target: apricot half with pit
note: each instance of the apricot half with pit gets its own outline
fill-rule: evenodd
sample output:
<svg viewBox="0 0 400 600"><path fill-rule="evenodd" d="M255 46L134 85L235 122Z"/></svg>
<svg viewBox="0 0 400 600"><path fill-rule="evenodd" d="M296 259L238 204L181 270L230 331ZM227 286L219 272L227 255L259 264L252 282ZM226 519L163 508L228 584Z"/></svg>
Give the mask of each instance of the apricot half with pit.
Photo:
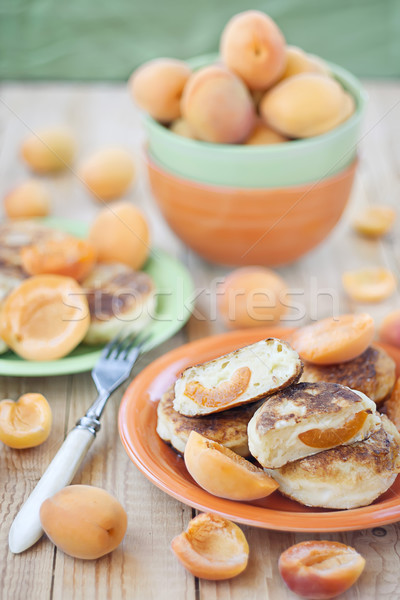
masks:
<svg viewBox="0 0 400 600"><path fill-rule="evenodd" d="M114 550L121 542L126 532L127 526L127 515L124 509L117 499L101 488L85 485L70 485L43 502L40 509L40 518L43 529L52 542L65 553L76 558L87 559L96 559Z"/></svg>
<svg viewBox="0 0 400 600"><path fill-rule="evenodd" d="M172 540L171 547L177 557L186 569L196 577L211 580L220 580L232 578L242 573L248 564L249 549L247 541L241 529L235 524L217 515L206 513L199 515L190 521L186 530Z"/></svg>
<svg viewBox="0 0 400 600"><path fill-rule="evenodd" d="M48 437L50 433L52 421L52 412L49 404L44 396L38 393L26 393L20 397L17 401L7 399L0 402L0 440L9 447L18 449L29 448L37 446L44 442Z"/></svg>
<svg viewBox="0 0 400 600"><path fill-rule="evenodd" d="M55 275L38 275L25 280L12 292L8 295L2 308L0 327L0 336L10 348L23 358L30 360L53 360L63 357L73 350L83 339L86 334L90 324L90 317L88 305L85 293L76 281L71 278Z"/></svg>
<svg viewBox="0 0 400 600"><path fill-rule="evenodd" d="M184 454L185 465L191 476L203 489L216 496L233 500L244 501L250 501L267 496L278 488L278 484L262 470L231 450L218 443L205 438L193 430L189 436Z"/></svg>

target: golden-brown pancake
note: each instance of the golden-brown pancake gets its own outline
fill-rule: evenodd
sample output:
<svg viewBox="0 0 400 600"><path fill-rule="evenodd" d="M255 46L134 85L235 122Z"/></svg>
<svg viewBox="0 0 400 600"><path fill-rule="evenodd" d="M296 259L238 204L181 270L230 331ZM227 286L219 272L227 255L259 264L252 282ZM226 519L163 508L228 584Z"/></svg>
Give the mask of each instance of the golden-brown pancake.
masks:
<svg viewBox="0 0 400 600"><path fill-rule="evenodd" d="M162 397L158 405L157 414L157 434L165 441L171 444L178 452L183 453L190 433L193 430L207 438L217 442L245 457L249 456L247 433L247 426L250 419L259 406L260 402L232 409L215 414L198 417L185 417L173 409L174 391L173 385Z"/></svg>
<svg viewBox="0 0 400 600"><path fill-rule="evenodd" d="M281 468L267 471L279 484L281 493L307 506L335 509L348 509L368 505L387 490L393 483L400 470L400 436L397 430L385 415L381 415L381 427L367 439L351 445L343 445L285 465Z"/></svg>
<svg viewBox="0 0 400 600"><path fill-rule="evenodd" d="M290 462L342 444L348 444L365 439L379 426L379 420L375 403L362 393L337 384L324 382L310 383L303 382L285 389L273 395L260 407L251 420L248 427L249 447L252 455L266 468L278 468Z"/></svg>
<svg viewBox="0 0 400 600"><path fill-rule="evenodd" d="M322 366L305 363L302 377L300 381L305 382L316 382L323 381L341 384L364 393L376 403L381 403L389 396L393 388L395 381L395 363L391 357L381 348L377 346L370 346L367 350L358 357L348 362L332 365Z"/></svg>

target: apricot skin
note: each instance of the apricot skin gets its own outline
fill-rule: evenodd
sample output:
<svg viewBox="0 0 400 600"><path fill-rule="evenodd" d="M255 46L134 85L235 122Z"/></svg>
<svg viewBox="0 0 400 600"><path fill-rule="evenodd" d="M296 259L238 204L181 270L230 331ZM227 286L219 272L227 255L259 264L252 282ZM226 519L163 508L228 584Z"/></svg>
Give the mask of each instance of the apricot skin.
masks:
<svg viewBox="0 0 400 600"><path fill-rule="evenodd" d="M300 73L279 83L265 95L260 104L260 113L265 123L277 130L283 135L293 138L306 138L321 135L333 129L349 118L354 111L355 105L354 98L344 91L340 84L328 76L316 73Z"/></svg>
<svg viewBox="0 0 400 600"><path fill-rule="evenodd" d="M191 139L197 139L192 129L188 123L183 119L181 118L176 120L172 123L169 130L177 135Z"/></svg>
<svg viewBox="0 0 400 600"><path fill-rule="evenodd" d="M126 532L127 526L127 515L123 507L112 495L100 488L84 485L72 485L63 489L52 497L44 501L40 509L40 518L43 529L52 542L65 553L76 558L87 559L96 559L114 550L121 542Z"/></svg>
<svg viewBox="0 0 400 600"><path fill-rule="evenodd" d="M400 310L396 310L388 314L383 320L379 331L380 339L383 342L394 346L400 348Z"/></svg>
<svg viewBox="0 0 400 600"><path fill-rule="evenodd" d="M279 571L288 588L303 598L314 600L327 600L343 593L355 583L361 574L365 566L365 559L351 547L337 542L321 541L306 541L293 546L281 554L279 561ZM346 558L346 562L336 565L332 563L337 556L338 560ZM324 570L323 560L330 561Z"/></svg>
<svg viewBox="0 0 400 600"><path fill-rule="evenodd" d="M249 91L240 79L223 66L213 65L200 69L191 76L184 90L181 103L182 115L198 139L209 142L220 143L239 143L244 141L249 135L253 128L255 121L255 109Z"/></svg>
<svg viewBox="0 0 400 600"><path fill-rule="evenodd" d="M286 66L280 80L282 80L300 73L309 72L319 73L329 75L329 69L322 59L308 54L298 47L292 46L286 46Z"/></svg>
<svg viewBox="0 0 400 600"><path fill-rule="evenodd" d="M67 168L72 162L75 152L75 140L69 131L64 128L52 128L50 129L41 130L25 139L21 147L21 154L23 158L32 171L41 174L56 172Z"/></svg>
<svg viewBox="0 0 400 600"><path fill-rule="evenodd" d="M48 437L50 433L52 422L52 412L50 406L45 398L42 394L34 393L28 393L23 395L15 402L12 400L4 400L0 402L0 440L6 445L12 448L19 449L35 447L43 443Z"/></svg>
<svg viewBox="0 0 400 600"><path fill-rule="evenodd" d="M226 65L241 78L251 90L265 90L278 80L284 70L286 62L285 49L285 40L282 33L274 21L264 13L254 10L250 10L236 15L228 22L222 34L220 48L221 55Z"/></svg>
<svg viewBox="0 0 400 600"><path fill-rule="evenodd" d="M104 208L98 215L91 226L89 234L89 241L97 251L98 262L108 263L113 262L119 262L128 265L134 269L140 269L146 260L149 253L150 236L147 222L143 214L134 206L126 202L119 202L112 205L112 209Z"/></svg>
<svg viewBox="0 0 400 600"><path fill-rule="evenodd" d="M275 131L269 127L260 120L257 123L250 136L246 141L246 145L265 145L278 144L283 143L289 141L286 137Z"/></svg>
<svg viewBox="0 0 400 600"><path fill-rule="evenodd" d="M128 190L134 179L135 173L135 169L134 162L130 154L122 148L115 147L111 147L100 150L83 162L79 169L79 173L82 180L95 199L102 201L113 200L120 197Z"/></svg>
<svg viewBox="0 0 400 600"><path fill-rule="evenodd" d="M8 193L4 199L4 209L7 216L12 219L40 217L43 217L49 214L50 206L50 197L44 186L39 182L32 179L21 184Z"/></svg>
<svg viewBox="0 0 400 600"><path fill-rule="evenodd" d="M181 96L186 83L191 74L191 69L183 62L178 60L166 58L160 58L148 62L137 69L132 75L129 82L129 87L133 98L139 107L150 114L154 119L164 123L169 123L181 116L180 103Z"/></svg>

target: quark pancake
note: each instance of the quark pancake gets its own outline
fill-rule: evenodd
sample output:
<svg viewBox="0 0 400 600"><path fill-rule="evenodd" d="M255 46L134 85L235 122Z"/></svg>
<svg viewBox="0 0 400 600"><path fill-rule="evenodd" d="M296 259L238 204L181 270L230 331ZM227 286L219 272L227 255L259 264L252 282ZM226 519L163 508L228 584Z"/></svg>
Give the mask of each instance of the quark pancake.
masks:
<svg viewBox="0 0 400 600"><path fill-rule="evenodd" d="M381 403L389 396L393 388L395 381L395 362L383 349L376 346L371 346L358 357L348 362L332 365L322 366L305 363L302 377L300 381L305 382L316 382L323 381L341 384L364 393L372 400L376 403Z"/></svg>
<svg viewBox="0 0 400 600"><path fill-rule="evenodd" d="M153 280L148 274L134 270L126 265L118 263L98 264L86 279L81 283L86 293L91 316L91 324L84 340L86 344L102 344L108 342L122 331L129 333L135 333L140 331L151 321L156 306L155 286Z"/></svg>
<svg viewBox="0 0 400 600"><path fill-rule="evenodd" d="M273 338L268 338L205 363L186 369L175 384L175 393L174 408L183 415L190 416L199 416L218 412L236 406L256 401L261 398L271 395L297 381L301 375L302 369L302 364L298 355L286 342Z"/></svg>
<svg viewBox="0 0 400 600"><path fill-rule="evenodd" d="M0 269L7 267L15 270L23 274L21 257L20 256L20 251L23 247L34 244L47 238L56 236L61 238L67 235L63 232L59 232L34 221L8 221L0 224Z"/></svg>
<svg viewBox="0 0 400 600"><path fill-rule="evenodd" d="M192 430L208 438L221 444L244 457L248 457L249 453L247 433L247 424L259 406L260 402L232 409L219 413L196 418L183 416L173 409L174 393L173 385L162 397L157 407L157 433L164 441L170 443L174 449L183 454L189 435Z"/></svg>
<svg viewBox="0 0 400 600"><path fill-rule="evenodd" d="M396 428L386 416L382 415L380 428L366 440L350 445L343 445L288 464L279 469L266 471L279 483L281 493L307 506L335 509L349 509L369 505L392 485L400 471L400 436Z"/></svg>
<svg viewBox="0 0 400 600"><path fill-rule="evenodd" d="M300 383L275 394L259 408L249 423L248 430L250 452L264 467L273 469L281 467L285 464L342 444L350 444L364 439L372 434L380 424L375 403L362 393L337 384L321 382L319 383Z"/></svg>

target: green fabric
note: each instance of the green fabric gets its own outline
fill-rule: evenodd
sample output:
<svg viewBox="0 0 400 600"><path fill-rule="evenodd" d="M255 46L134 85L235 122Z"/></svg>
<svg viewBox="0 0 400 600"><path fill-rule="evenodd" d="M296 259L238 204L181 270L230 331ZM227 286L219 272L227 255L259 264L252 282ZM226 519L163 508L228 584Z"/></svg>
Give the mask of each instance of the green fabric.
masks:
<svg viewBox="0 0 400 600"><path fill-rule="evenodd" d="M272 0L261 2L256 0L249 5L241 0L163 0L0 0L0 78L5 79L66 79L89 80L125 80L136 66L148 59L159 56L185 58L217 50L220 33L231 15L251 7L263 10L276 20L289 42L343 66L359 76L382 77L395 77L400 75L400 0Z"/></svg>

